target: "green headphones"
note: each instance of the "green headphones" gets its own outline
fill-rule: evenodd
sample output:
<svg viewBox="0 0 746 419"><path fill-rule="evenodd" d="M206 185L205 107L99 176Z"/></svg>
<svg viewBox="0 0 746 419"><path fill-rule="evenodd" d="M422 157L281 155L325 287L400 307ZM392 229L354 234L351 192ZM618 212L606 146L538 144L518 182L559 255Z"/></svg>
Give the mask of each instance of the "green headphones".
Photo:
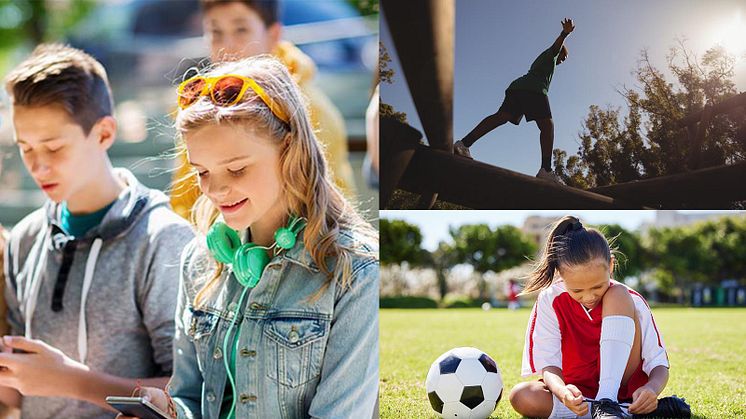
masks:
<svg viewBox="0 0 746 419"><path fill-rule="evenodd" d="M288 250L295 246L298 233L305 227L306 223L302 217L291 216L286 226L278 229L274 234L275 241L270 247L261 246L251 242L242 244L238 233L223 222L216 222L207 233L207 246L215 259L224 264L230 265L238 281L242 286L252 288L256 286L266 266L270 263L270 258L266 251L277 248Z"/></svg>
<svg viewBox="0 0 746 419"><path fill-rule="evenodd" d="M277 229L274 235L275 242L269 247L261 246L251 242L242 244L238 233L223 222L216 222L207 233L207 244L208 248L217 261L231 266L238 281L244 288L239 299L238 307L242 307L248 290L256 286L265 268L271 260L266 250L289 250L295 246L298 235L306 225L306 219L291 215L286 226ZM230 419L235 419L235 410L238 397L234 378L229 363L229 359L234 360L238 345L238 334L235 335L232 347L229 352L229 339L231 332L239 317L239 312L237 311L231 322L228 330L225 335L222 346L224 354L223 360L229 382L231 386L233 397L230 410L227 416Z"/></svg>

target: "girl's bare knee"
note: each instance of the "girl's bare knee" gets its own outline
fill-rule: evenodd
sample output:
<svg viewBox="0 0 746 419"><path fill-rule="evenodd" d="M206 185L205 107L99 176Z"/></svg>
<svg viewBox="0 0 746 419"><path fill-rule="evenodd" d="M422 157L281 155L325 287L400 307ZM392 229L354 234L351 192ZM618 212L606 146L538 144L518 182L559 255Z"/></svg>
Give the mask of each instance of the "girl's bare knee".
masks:
<svg viewBox="0 0 746 419"><path fill-rule="evenodd" d="M522 414L526 409L526 401L529 399L528 394L530 391L528 383L524 382L516 385L512 388L510 393L509 398L511 404L516 411Z"/></svg>
<svg viewBox="0 0 746 419"><path fill-rule="evenodd" d="M509 397L510 402L514 410L523 416L536 417L548 416L551 412L551 406L544 406L545 396L541 392L546 392L548 396L548 391L544 389L543 384L538 382L525 382L517 384L511 391Z"/></svg>
<svg viewBox="0 0 746 419"><path fill-rule="evenodd" d="M626 287L622 286L614 286L609 288L602 298L603 304L603 316L612 315L622 315L634 318L635 312L634 302Z"/></svg>

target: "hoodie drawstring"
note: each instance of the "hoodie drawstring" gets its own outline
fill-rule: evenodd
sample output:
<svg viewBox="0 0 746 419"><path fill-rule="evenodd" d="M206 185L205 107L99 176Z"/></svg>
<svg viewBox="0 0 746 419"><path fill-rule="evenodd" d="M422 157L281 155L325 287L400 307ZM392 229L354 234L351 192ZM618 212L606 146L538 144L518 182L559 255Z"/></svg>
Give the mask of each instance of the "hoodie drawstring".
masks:
<svg viewBox="0 0 746 419"><path fill-rule="evenodd" d="M96 264L103 242L101 238L96 238L93 243L86 263L84 280L81 295L78 331L78 347L79 359L81 363L85 364L87 356L87 325L85 311L87 298L93 279ZM42 258L37 265L33 278L35 279L29 283L31 288L26 304L25 323L25 338L32 339L31 325L41 285L41 267L46 265L47 252L43 251Z"/></svg>
<svg viewBox="0 0 746 419"><path fill-rule="evenodd" d="M83 285L81 296L79 320L78 335L78 349L80 362L85 364L87 353L87 326L85 312L86 303L93 278L96 262L102 246L102 239L97 237L94 241L87 260Z"/></svg>
<svg viewBox="0 0 746 419"><path fill-rule="evenodd" d="M39 252L40 252L38 262L34 267L31 277L31 281L26 282L22 297L26 298L25 309L25 337L32 340L31 326L33 315L36 305L42 280L41 276L48 257L48 249L46 249L44 244L49 240L51 233L51 229L47 229L43 234L43 239L37 241ZM33 247L32 250L29 254L33 254ZM23 301L20 297L18 301ZM20 292L20 289L16 291Z"/></svg>

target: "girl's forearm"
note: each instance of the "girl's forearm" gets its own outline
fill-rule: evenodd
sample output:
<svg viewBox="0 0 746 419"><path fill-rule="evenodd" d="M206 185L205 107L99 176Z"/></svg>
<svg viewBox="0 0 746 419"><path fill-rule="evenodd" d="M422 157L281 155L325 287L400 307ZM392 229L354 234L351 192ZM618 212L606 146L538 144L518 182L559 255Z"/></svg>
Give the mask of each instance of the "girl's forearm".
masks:
<svg viewBox="0 0 746 419"><path fill-rule="evenodd" d="M652 370L647 384L656 394L660 395L667 384L669 376L669 371L667 367L661 365L656 367Z"/></svg>
<svg viewBox="0 0 746 419"><path fill-rule="evenodd" d="M543 374L542 374L544 382L551 392L561 400L564 392L568 391L566 387L562 373L561 369L557 367L547 367L543 369Z"/></svg>

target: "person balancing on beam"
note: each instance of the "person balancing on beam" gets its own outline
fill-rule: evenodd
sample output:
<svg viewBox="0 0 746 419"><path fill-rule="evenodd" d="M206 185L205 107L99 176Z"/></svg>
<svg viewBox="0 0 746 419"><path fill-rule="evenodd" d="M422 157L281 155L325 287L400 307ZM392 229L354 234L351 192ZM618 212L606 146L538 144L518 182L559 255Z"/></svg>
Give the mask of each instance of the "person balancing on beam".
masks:
<svg viewBox="0 0 746 419"><path fill-rule="evenodd" d="M540 130L540 140L542 159L541 167L536 176L543 179L559 182L558 177L552 172L551 163L554 135L554 128L548 96L548 91L556 66L562 63L568 56L568 51L564 43L565 38L575 29L572 19L565 19L561 22L562 31L553 44L536 58L529 69L528 73L514 80L506 89L504 101L497 112L484 118L477 126L462 139L454 143L454 153L463 157L472 158L469 147L487 133L509 121L517 126L524 115L527 121L535 121Z"/></svg>

